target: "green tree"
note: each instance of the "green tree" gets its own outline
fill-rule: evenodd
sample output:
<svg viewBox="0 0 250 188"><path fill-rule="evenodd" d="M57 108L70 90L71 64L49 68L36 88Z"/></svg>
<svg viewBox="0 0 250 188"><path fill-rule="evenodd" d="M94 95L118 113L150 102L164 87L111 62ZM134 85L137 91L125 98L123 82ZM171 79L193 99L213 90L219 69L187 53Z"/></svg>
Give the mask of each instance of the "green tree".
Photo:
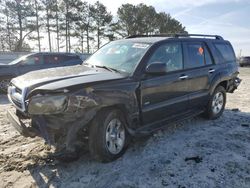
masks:
<svg viewBox="0 0 250 188"><path fill-rule="evenodd" d="M30 24L35 28L37 35L35 36L30 35L29 38L31 40L36 40L38 44L38 49L40 53L41 49L41 38L42 38L40 33L41 29L42 21L43 21L40 16L39 16L42 11L43 11L41 3L41 1L37 0L33 0L32 3L32 7L34 11L34 15L35 19L34 22L32 19Z"/></svg>
<svg viewBox="0 0 250 188"><path fill-rule="evenodd" d="M157 22L162 24L158 24L157 27L158 33L187 33L185 29L179 21L171 17L170 14L168 14L164 12L159 12L161 13L157 14Z"/></svg>
<svg viewBox="0 0 250 188"><path fill-rule="evenodd" d="M42 0L43 7L45 11L45 15L46 23L45 25L48 37L48 41L49 49L50 53L52 51L51 38L51 29L52 25L51 27L52 15L52 4L53 2L49 0Z"/></svg>
<svg viewBox="0 0 250 188"><path fill-rule="evenodd" d="M65 35L66 48L66 52L70 52L71 50L71 37L74 37L75 35L74 31L73 33L74 27L74 25L77 20L78 16L77 17L78 11L78 6L77 8L78 1L76 0L62 0L60 6L60 11L62 15L61 20L62 21L60 29L65 32L64 37ZM64 19L64 23L63 21Z"/></svg>
<svg viewBox="0 0 250 188"><path fill-rule="evenodd" d="M106 32L108 27L112 20L112 16L110 12L108 12L106 7L98 1L93 5L95 6L92 6L90 10L91 10L93 16L94 26L94 31L96 31L97 35L97 47L99 50L101 43L101 41L100 40L106 36L105 33Z"/></svg>
<svg viewBox="0 0 250 188"><path fill-rule="evenodd" d="M17 33L16 35L15 33L16 40L16 44L14 48L14 51L24 51L23 46L25 38L31 34L35 29L35 28L31 23L29 18L34 17L34 10L32 9L32 5L29 1L19 0L6 0L6 10L7 8L9 14L8 16L11 21L11 23L15 29Z"/></svg>
<svg viewBox="0 0 250 188"><path fill-rule="evenodd" d="M89 7L88 3L80 1L79 0L77 4L78 12L75 24L75 35L78 39L79 45L80 43L80 48L79 48L82 53L84 52L84 50L85 36L87 35L86 39L87 38L89 40L88 32L89 30L89 23L90 25L89 18ZM87 40L87 48L89 52L89 47L88 42Z"/></svg>
<svg viewBox="0 0 250 188"><path fill-rule="evenodd" d="M117 33L122 36L137 35L147 35L159 33L186 33L185 29L179 21L171 17L170 14L167 14L163 12L159 13L155 11L154 7L145 5L145 4L134 5L130 4L124 4L119 8L117 13L118 17L118 20L116 28L116 33Z"/></svg>
<svg viewBox="0 0 250 188"><path fill-rule="evenodd" d="M118 9L117 15L118 17L118 24L116 27L116 33L117 33L123 37L126 36L133 35L137 34L137 11L136 6L135 6L131 4L124 4L119 8Z"/></svg>

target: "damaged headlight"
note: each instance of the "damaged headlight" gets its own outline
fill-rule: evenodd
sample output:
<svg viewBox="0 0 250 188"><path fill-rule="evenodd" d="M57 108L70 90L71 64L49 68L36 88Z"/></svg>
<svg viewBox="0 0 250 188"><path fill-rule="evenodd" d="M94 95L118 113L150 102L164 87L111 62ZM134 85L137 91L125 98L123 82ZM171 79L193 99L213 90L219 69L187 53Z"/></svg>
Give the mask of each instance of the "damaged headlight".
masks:
<svg viewBox="0 0 250 188"><path fill-rule="evenodd" d="M32 97L30 101L29 100L28 110L29 114L33 114L37 115L42 114L57 114L62 112L66 109L67 105L67 96L61 95L58 95L54 96L38 96Z"/></svg>

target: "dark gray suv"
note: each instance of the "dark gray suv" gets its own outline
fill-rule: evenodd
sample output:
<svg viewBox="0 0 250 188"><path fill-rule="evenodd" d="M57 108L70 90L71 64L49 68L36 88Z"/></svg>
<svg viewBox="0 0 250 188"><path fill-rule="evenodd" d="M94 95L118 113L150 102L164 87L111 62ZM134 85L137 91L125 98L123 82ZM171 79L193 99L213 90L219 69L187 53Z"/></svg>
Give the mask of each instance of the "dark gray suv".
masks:
<svg viewBox="0 0 250 188"><path fill-rule="evenodd" d="M240 83L238 68L234 51L230 43L219 36L203 35L175 35L170 37L162 36L134 36L121 40L111 42L100 49L87 60L83 65L32 72L16 78L11 81L8 94L9 99L16 109L16 113L9 111L8 116L11 123L22 135L31 137L38 136L43 137L48 144L56 145L58 149L58 159L64 159L77 158L79 151L76 143L86 137L90 152L94 158L105 162L114 160L123 154L127 147L131 136L145 135L166 126L171 122L179 121L203 113L208 119L216 119L223 113L226 102L226 93L234 91ZM30 119L32 124L27 124L22 119Z"/></svg>

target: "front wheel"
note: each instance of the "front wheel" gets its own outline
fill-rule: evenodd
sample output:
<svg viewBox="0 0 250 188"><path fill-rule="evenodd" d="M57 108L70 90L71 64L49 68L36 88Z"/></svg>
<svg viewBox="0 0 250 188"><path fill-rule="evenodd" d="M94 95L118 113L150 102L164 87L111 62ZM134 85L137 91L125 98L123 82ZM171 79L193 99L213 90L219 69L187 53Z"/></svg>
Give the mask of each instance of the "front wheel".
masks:
<svg viewBox="0 0 250 188"><path fill-rule="evenodd" d="M218 86L214 91L211 97L207 106L206 113L205 111L205 116L209 119L215 119L219 118L222 114L224 110L226 102L226 92L223 86Z"/></svg>
<svg viewBox="0 0 250 188"><path fill-rule="evenodd" d="M89 147L92 157L99 161L104 162L109 162L114 160L120 157L125 151L128 145L129 137L125 127L126 122L122 112L120 110L112 109L114 110L108 109L110 110L103 110L94 118L93 122L90 126L89 135Z"/></svg>

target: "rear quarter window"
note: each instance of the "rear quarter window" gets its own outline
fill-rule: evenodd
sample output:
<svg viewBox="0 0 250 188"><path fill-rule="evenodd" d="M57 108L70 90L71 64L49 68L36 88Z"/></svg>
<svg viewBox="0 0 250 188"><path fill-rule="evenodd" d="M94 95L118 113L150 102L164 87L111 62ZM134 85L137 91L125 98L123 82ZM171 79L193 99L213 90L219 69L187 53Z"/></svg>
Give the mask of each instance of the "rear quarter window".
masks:
<svg viewBox="0 0 250 188"><path fill-rule="evenodd" d="M219 43L216 44L215 42L214 46L215 44L215 47L218 51L223 61L223 63L235 62L236 60L236 58L233 50L231 46L232 45Z"/></svg>

